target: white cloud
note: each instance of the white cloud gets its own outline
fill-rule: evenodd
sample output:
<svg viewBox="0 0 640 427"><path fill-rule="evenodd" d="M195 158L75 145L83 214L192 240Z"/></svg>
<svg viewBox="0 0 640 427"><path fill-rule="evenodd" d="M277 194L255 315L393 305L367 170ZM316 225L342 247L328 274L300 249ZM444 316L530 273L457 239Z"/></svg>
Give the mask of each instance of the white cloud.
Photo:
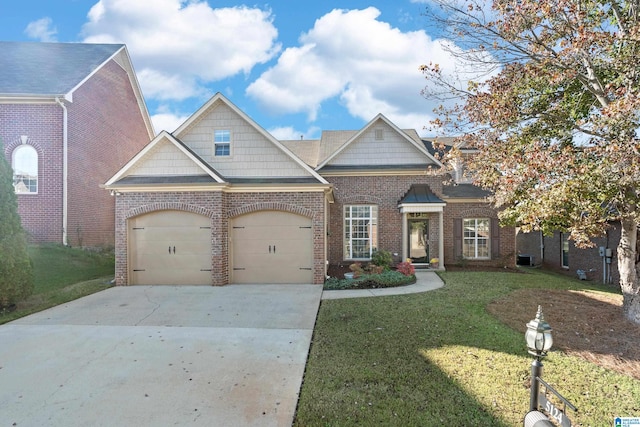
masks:
<svg viewBox="0 0 640 427"><path fill-rule="evenodd" d="M401 127L420 129L431 119L433 109L440 102L425 100L420 94L426 83L419 69L420 65L431 62L438 63L446 72L455 70L452 58L443 48L439 41L433 39L423 31L403 32L378 19L380 13L378 9L370 7L363 10L334 10L317 20L311 30L300 37L300 46L286 49L279 58L277 64L265 72L247 88L247 94L271 112L280 113L306 113L310 122L315 120L323 102L334 97L340 99L351 115L368 121L381 112ZM423 111L424 115L415 113Z"/></svg>
<svg viewBox="0 0 640 427"><path fill-rule="evenodd" d="M151 118L156 134L157 134L164 130L171 133L175 130L187 120L189 116L170 113L159 113L157 114L153 114Z"/></svg>
<svg viewBox="0 0 640 427"><path fill-rule="evenodd" d="M203 91L196 82L194 76L187 74L178 74L168 73L163 70L146 68L137 73L138 78L144 88L145 97L161 100L175 100L180 101L192 97L197 96Z"/></svg>
<svg viewBox="0 0 640 427"><path fill-rule="evenodd" d="M152 98L180 100L207 92L203 87L207 83L220 80L241 73L248 74L255 65L270 60L281 48L276 42L278 32L272 22L272 12L243 6L212 9L207 2L198 0L100 0L90 10L87 23L83 27L84 41L94 43L126 43L134 62L144 94Z"/></svg>
<svg viewBox="0 0 640 427"><path fill-rule="evenodd" d="M29 23L23 32L30 38L36 39L42 42L53 42L57 41L56 36L57 32L57 28L52 26L52 21L50 17L45 17L38 20Z"/></svg>

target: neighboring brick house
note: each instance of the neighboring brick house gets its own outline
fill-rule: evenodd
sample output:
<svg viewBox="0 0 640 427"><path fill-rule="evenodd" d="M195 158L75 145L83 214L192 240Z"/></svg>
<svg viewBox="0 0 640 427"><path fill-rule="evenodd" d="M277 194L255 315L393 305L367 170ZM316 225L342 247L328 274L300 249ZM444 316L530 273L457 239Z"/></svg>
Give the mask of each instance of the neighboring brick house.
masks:
<svg viewBox="0 0 640 427"><path fill-rule="evenodd" d="M381 114L358 131L325 131L319 140L278 141L220 93L216 94L173 133L162 132L105 183L105 187L116 195L116 281L118 285L143 284L322 283L331 267L343 266L356 261L368 262L374 249L390 251L398 262L410 257L416 265L428 266L432 258L439 258L439 269L458 262L511 266L515 264L515 229L498 227L497 215L486 200L486 193L467 183L453 183L442 174L443 166L430 151L431 142L421 140L415 130L401 130Z"/></svg>
<svg viewBox="0 0 640 427"><path fill-rule="evenodd" d="M611 222L609 228L604 236L592 238L594 246L590 248L577 248L569 238L569 233L556 232L550 236L546 236L539 232L522 233L518 231L516 239L518 253L517 264L541 266L585 280L595 281L606 284L618 284L620 278L617 266L617 248L620 238L620 222ZM578 274L579 270L584 274Z"/></svg>
<svg viewBox="0 0 640 427"><path fill-rule="evenodd" d="M14 184L18 200L18 211L31 241L39 243L50 242L89 247L114 246L114 222L115 200L100 186L154 137L153 128L125 45L115 44L0 42L0 140L3 152L14 169Z"/></svg>

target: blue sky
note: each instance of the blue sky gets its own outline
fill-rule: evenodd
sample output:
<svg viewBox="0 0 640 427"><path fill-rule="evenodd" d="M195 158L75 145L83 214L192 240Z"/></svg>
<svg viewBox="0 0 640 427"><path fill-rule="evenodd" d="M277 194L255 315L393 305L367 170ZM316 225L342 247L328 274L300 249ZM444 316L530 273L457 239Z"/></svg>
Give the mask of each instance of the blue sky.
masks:
<svg viewBox="0 0 640 427"><path fill-rule="evenodd" d="M414 128L423 135L433 134L423 128L432 118L437 101L424 99L420 93L426 83L418 69L421 64L438 63L445 69L456 69L438 39L427 33L428 23L423 13L428 0L354 0L344 1L322 0L277 0L242 3L237 1L157 0L21 0L14 2L3 1L0 7L0 39L7 41L33 41L126 43L157 132L163 129L172 131L217 92L221 92L262 126L280 139L318 138L321 130L359 129L380 112L402 128Z"/></svg>

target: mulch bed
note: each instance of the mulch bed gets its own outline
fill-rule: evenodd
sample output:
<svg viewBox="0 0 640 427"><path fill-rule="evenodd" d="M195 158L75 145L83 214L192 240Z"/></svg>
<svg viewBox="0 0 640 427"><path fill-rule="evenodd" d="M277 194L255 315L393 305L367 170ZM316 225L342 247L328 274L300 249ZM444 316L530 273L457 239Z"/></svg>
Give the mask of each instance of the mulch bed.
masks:
<svg viewBox="0 0 640 427"><path fill-rule="evenodd" d="M577 291L522 289L514 292L488 305L488 311L506 324L524 334L527 324L536 313L538 301L546 301L542 307L545 319L553 327L554 347L598 365L628 375L640 381L640 326L626 319L622 311L622 295Z"/></svg>

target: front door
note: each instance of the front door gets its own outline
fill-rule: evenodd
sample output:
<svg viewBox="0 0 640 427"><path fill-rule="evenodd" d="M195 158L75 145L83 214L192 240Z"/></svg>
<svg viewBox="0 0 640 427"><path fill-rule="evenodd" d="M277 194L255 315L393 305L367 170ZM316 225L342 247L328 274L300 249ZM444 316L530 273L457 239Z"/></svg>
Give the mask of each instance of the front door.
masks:
<svg viewBox="0 0 640 427"><path fill-rule="evenodd" d="M429 264L429 245L428 241L429 231L429 223L428 219L408 219L408 245L409 243L408 251L409 257L414 264Z"/></svg>

